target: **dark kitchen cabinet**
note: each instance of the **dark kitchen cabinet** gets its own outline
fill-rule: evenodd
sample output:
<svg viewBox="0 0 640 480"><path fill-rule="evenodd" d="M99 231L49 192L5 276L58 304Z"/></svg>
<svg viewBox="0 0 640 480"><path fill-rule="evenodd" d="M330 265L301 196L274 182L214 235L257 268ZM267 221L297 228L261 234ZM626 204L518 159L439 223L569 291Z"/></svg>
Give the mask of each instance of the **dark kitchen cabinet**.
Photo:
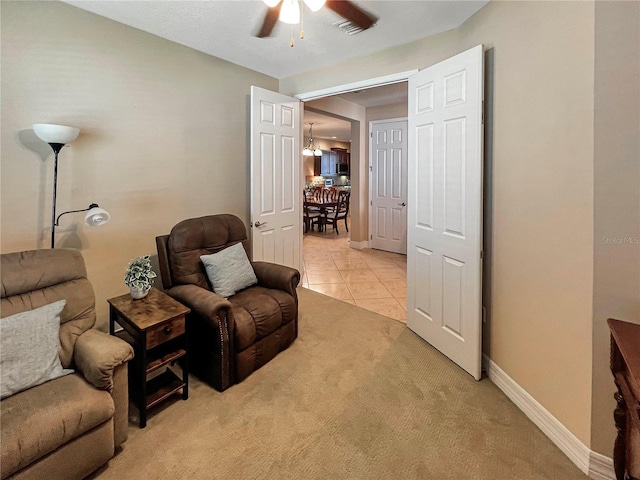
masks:
<svg viewBox="0 0 640 480"><path fill-rule="evenodd" d="M321 169L322 167L322 157L320 156L314 156L314 169L313 167L314 172L314 176L320 176L322 171Z"/></svg>
<svg viewBox="0 0 640 480"><path fill-rule="evenodd" d="M350 163L350 153L346 149L338 148L332 148L332 152L334 152L336 156L336 173L339 175L349 175Z"/></svg>
<svg viewBox="0 0 640 480"><path fill-rule="evenodd" d="M332 148L331 150L336 153L336 159L337 163L342 164L348 164L350 155L348 151L346 149L338 148Z"/></svg>

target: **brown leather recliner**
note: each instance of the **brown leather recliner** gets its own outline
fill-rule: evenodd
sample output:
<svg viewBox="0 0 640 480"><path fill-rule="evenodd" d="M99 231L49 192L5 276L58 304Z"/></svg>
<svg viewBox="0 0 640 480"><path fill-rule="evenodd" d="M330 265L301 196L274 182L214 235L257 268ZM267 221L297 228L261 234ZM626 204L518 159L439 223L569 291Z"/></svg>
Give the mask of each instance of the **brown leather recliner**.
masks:
<svg viewBox="0 0 640 480"><path fill-rule="evenodd" d="M0 401L0 478L38 479L49 478L82 479L108 461L128 437L128 408L127 363L133 356L132 347L124 341L93 328L96 321L94 290L88 278L83 257L80 251L69 249L41 249L0 255L1 276L0 295L1 321L10 316L31 310L62 299L67 302L60 316L60 344L59 357L64 368L74 368L75 373L57 378L19 392Z"/></svg>
<svg viewBox="0 0 640 480"><path fill-rule="evenodd" d="M298 270L285 266L264 262L251 262L259 283L245 289L226 299L214 293L199 256L214 253L241 242L249 257L249 242L245 226L238 217L226 213L184 220L173 227L169 235L156 237L161 277L165 292L191 309L188 319L189 370L221 392L244 379L289 346L297 336L298 302L296 290L300 277Z"/></svg>

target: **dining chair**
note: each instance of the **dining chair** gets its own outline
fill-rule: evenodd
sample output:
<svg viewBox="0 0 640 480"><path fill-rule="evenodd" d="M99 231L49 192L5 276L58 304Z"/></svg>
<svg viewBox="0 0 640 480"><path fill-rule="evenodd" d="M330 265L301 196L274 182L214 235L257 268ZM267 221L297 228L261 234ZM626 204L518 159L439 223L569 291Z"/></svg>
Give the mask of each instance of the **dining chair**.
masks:
<svg viewBox="0 0 640 480"><path fill-rule="evenodd" d="M319 208L308 205L307 200L307 194L303 190L303 233L307 233L309 230L313 230L313 226L316 225L320 226L320 221L321 213Z"/></svg>
<svg viewBox="0 0 640 480"><path fill-rule="evenodd" d="M327 213L327 217L324 220L325 224L331 224L335 230L336 234L339 234L338 225L338 221L344 220L346 230L348 233L347 215L348 217L349 209L350 192L346 191L339 191L338 194L338 199L335 211L331 213Z"/></svg>
<svg viewBox="0 0 640 480"><path fill-rule="evenodd" d="M323 194L323 198L324 202L336 202L338 199L338 194L339 192L336 187L329 187L324 189ZM327 206L324 210L325 217L330 216L335 214L336 208L335 206Z"/></svg>
<svg viewBox="0 0 640 480"><path fill-rule="evenodd" d="M322 198L324 189L324 187L319 186L315 186L311 191L311 196L315 198Z"/></svg>
<svg viewBox="0 0 640 480"><path fill-rule="evenodd" d="M329 187L324 189L323 194L323 198L327 201L335 201L337 198L338 194L338 190L334 187Z"/></svg>

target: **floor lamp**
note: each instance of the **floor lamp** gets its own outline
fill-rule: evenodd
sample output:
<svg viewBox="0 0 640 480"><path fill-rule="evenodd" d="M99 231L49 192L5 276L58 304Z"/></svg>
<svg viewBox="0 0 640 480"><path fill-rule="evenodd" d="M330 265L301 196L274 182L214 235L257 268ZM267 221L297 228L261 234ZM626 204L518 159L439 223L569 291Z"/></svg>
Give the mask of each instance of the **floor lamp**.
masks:
<svg viewBox="0 0 640 480"><path fill-rule="evenodd" d="M34 124L33 129L37 136L51 146L55 156L54 165L53 192L51 229L51 248L55 248L55 227L59 225L59 220L64 214L88 211L85 217L85 224L92 226L99 226L109 221L110 217L109 213L105 210L100 208L97 204L93 203L86 209L67 211L62 213L56 217L57 178L58 164L58 155L62 147L76 139L79 133L79 129L74 127L50 124Z"/></svg>

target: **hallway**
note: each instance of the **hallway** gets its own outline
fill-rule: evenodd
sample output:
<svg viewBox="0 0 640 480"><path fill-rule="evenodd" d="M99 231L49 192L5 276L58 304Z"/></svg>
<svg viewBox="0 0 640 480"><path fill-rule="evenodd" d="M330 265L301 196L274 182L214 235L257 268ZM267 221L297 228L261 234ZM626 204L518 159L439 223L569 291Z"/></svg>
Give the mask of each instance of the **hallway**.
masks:
<svg viewBox="0 0 640 480"><path fill-rule="evenodd" d="M303 236L303 251L305 270L301 285L306 288L406 323L406 256L372 249L357 250L349 248L349 236L341 223L339 236L330 227L326 233L313 231Z"/></svg>

